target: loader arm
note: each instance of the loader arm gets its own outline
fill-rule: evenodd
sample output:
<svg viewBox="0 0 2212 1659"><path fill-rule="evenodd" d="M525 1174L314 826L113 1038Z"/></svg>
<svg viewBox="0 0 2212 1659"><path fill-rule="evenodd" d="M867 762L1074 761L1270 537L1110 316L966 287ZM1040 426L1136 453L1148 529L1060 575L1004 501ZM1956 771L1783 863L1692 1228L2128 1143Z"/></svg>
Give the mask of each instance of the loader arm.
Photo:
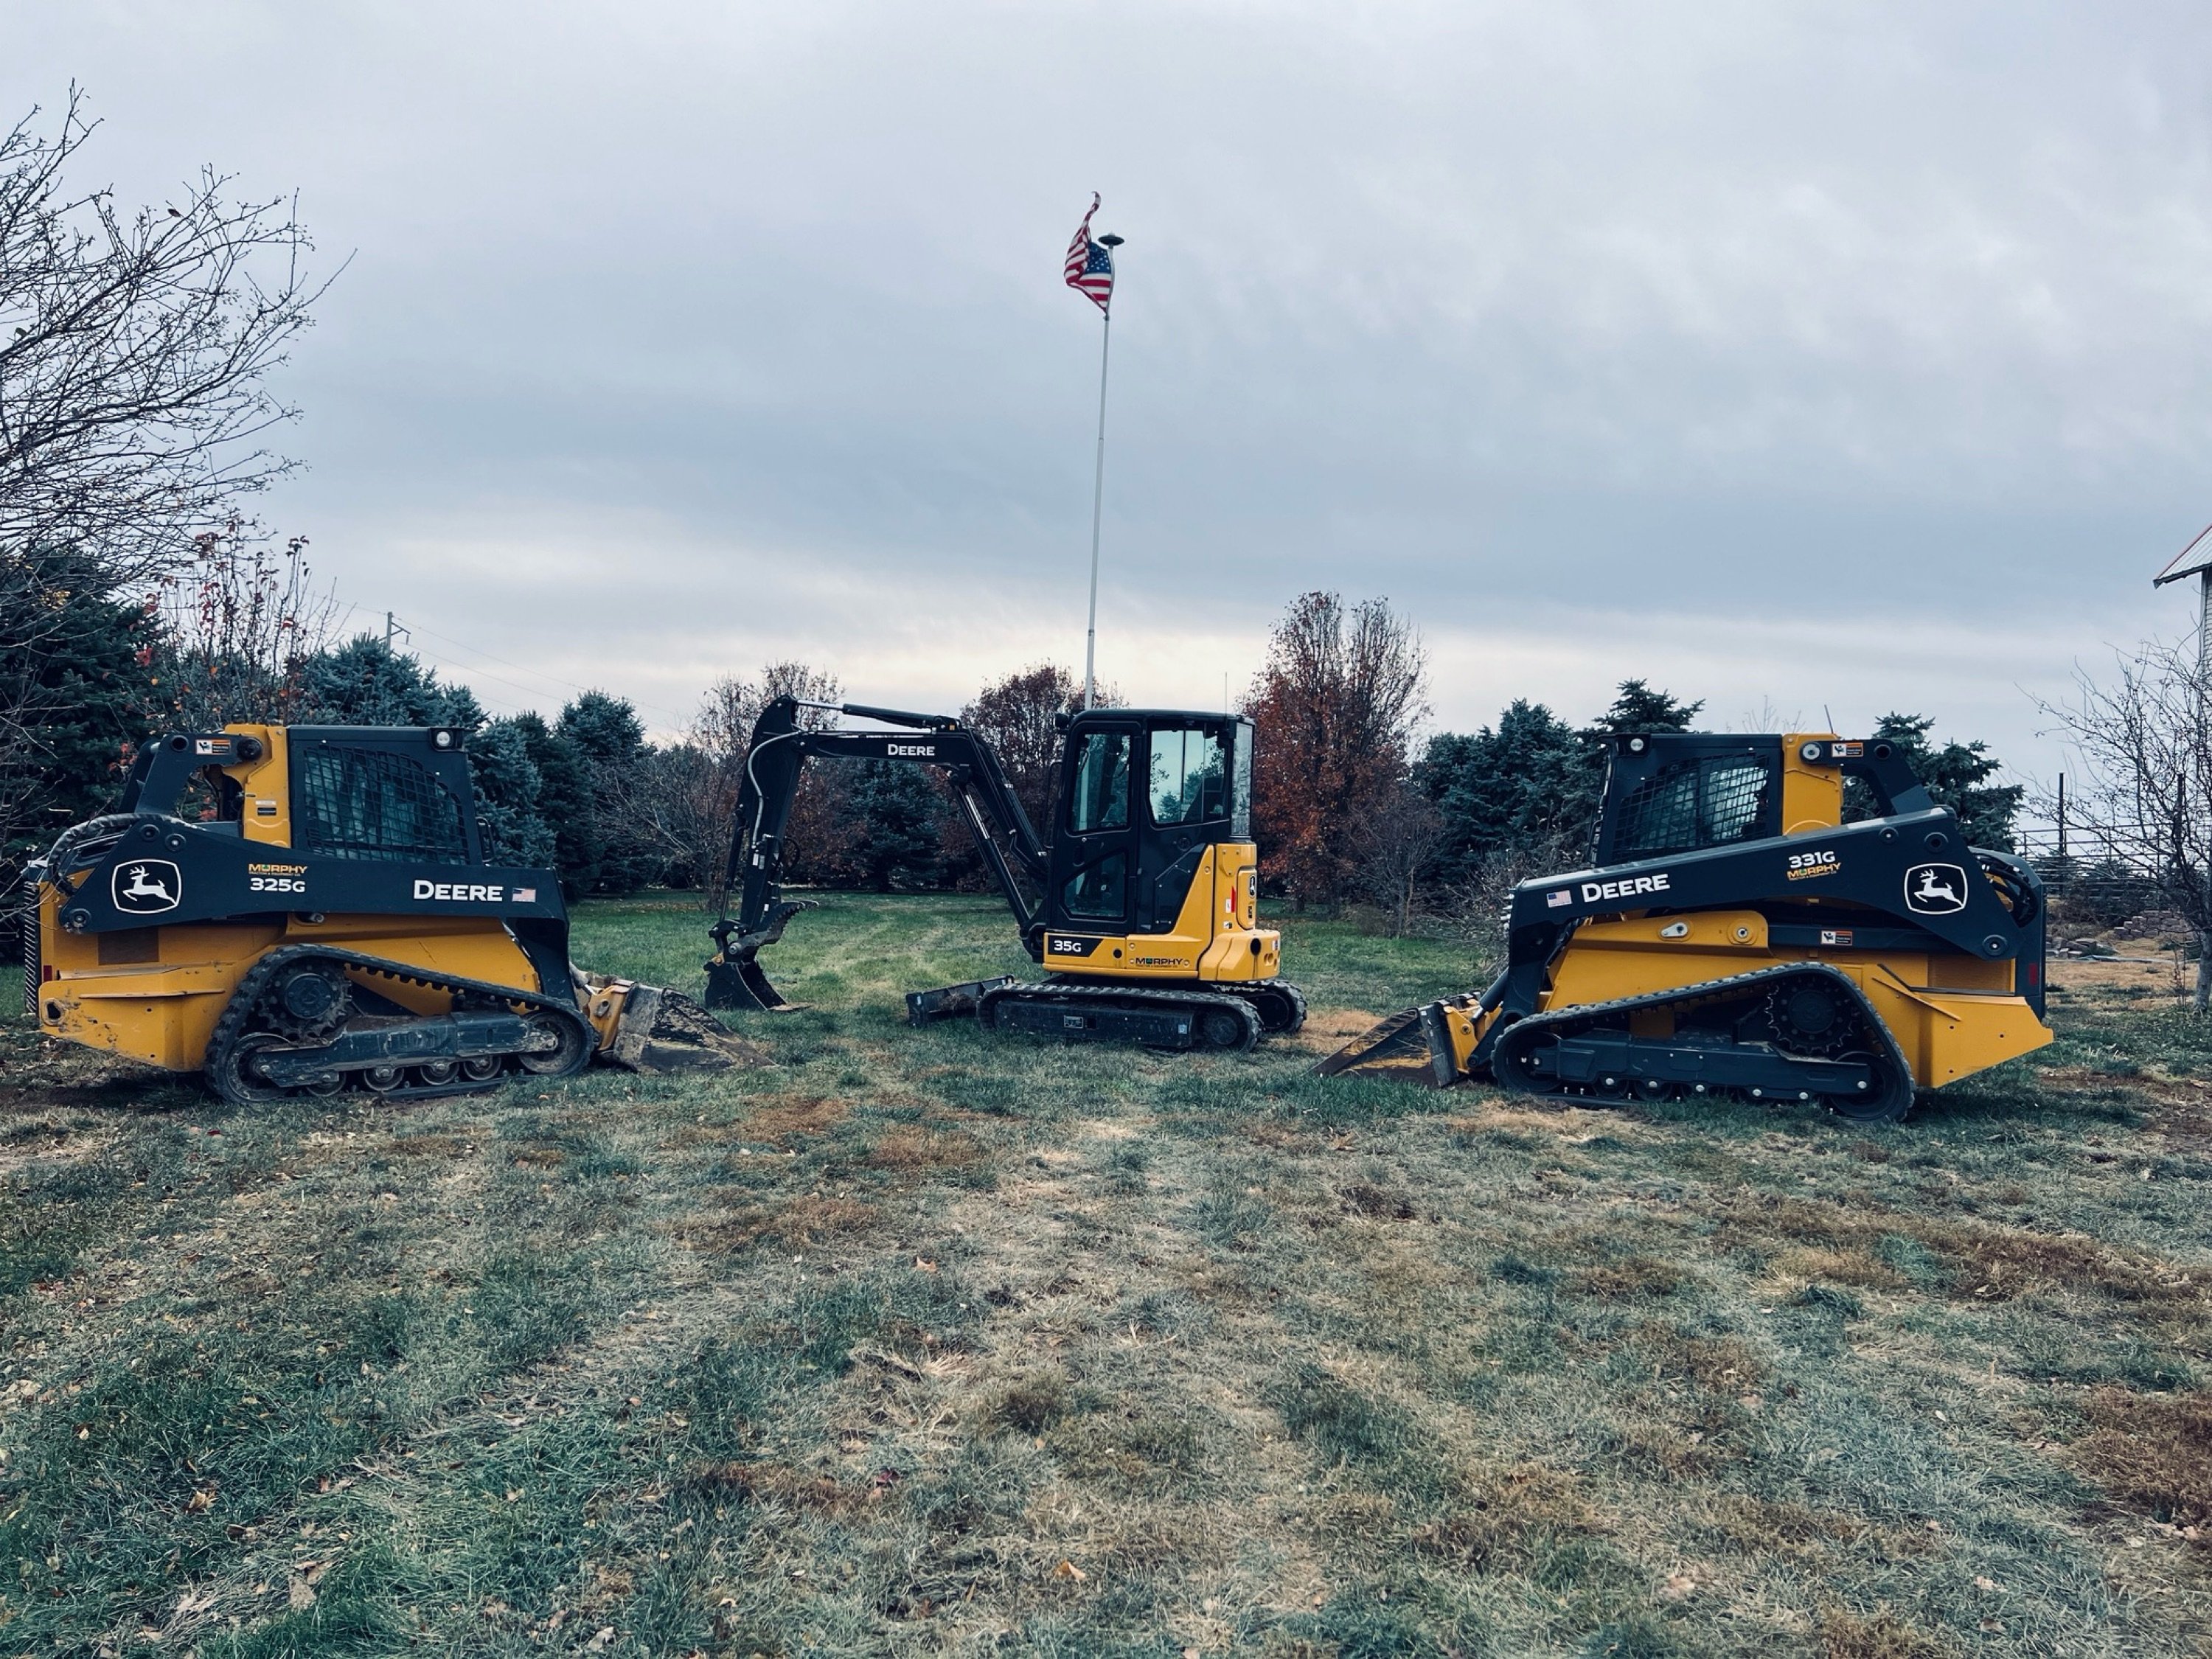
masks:
<svg viewBox="0 0 2212 1659"><path fill-rule="evenodd" d="M758 950L778 940L789 919L809 902L782 899L779 882L787 827L804 769L810 758L898 762L940 768L951 785L978 848L1008 905L1031 959L1042 959L1044 927L1040 893L1047 878L1048 855L992 748L954 718L853 704L813 705L785 696L770 702L756 722L748 750L733 819L730 849L715 897L719 918L710 931L718 948L707 965L708 1007L774 1010L789 1007L757 964ZM800 725L801 708L821 708L902 728L891 731L813 730Z"/></svg>

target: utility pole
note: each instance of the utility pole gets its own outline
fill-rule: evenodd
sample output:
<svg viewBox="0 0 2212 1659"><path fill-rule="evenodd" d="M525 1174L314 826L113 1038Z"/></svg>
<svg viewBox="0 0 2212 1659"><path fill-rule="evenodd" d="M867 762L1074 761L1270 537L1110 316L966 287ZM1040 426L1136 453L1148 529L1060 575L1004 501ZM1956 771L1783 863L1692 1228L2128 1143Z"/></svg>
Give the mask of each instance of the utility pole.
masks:
<svg viewBox="0 0 2212 1659"><path fill-rule="evenodd" d="M411 638L410 631L397 624L394 613L387 610L385 634L385 641L388 653L393 649L395 635Z"/></svg>
<svg viewBox="0 0 2212 1659"><path fill-rule="evenodd" d="M1102 347L1101 384L1094 482L1094 506L1085 661L1084 708L1092 708L1095 698L1095 649L1106 422L1109 357L1110 343L1111 292L1102 307ZM1125 241L1119 235L1109 233L1097 239L1110 253Z"/></svg>

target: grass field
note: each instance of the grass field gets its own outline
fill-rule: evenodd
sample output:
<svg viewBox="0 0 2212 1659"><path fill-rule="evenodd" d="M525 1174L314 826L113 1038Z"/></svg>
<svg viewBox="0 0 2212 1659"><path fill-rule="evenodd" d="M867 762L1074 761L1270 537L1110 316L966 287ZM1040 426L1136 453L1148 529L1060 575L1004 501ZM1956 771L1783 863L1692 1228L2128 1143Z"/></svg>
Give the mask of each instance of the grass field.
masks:
<svg viewBox="0 0 2212 1659"><path fill-rule="evenodd" d="M588 1079L396 1110L315 1103L248 1115L87 1057L46 1054L18 1017L0 1040L0 1654L374 1654L1323 1656L2185 1655L2212 1640L2212 1028L2172 1009L2166 969L2062 967L2057 1044L1873 1133L1800 1109L1529 1109L1480 1093L1304 1075L1332 1033L1472 977L1460 949L1292 922L1285 957L1317 1008L1311 1037L1220 1060L1060 1048L896 1023L900 989L1023 965L990 902L841 897L794 923L773 969L811 1012L738 1021L771 1063L709 1077ZM580 961L697 990L701 919L674 901L587 906L578 926Z"/></svg>

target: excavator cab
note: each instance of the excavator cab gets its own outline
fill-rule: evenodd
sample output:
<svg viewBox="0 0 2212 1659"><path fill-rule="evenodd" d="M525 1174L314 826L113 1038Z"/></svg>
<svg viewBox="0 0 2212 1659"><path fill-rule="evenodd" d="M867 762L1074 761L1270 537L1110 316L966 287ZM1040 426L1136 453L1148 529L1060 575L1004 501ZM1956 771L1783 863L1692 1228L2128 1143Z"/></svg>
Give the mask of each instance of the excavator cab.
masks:
<svg viewBox="0 0 2212 1659"><path fill-rule="evenodd" d="M1258 926L1256 850L1250 836L1254 726L1239 715L1181 710L1093 709L1063 717L1059 785L1046 835L1040 836L988 742L957 719L853 704L818 707L781 698L767 707L749 744L723 891L738 902L711 930L718 949L708 963L708 1006L778 1012L790 1007L768 979L757 957L811 901L782 897L778 883L783 837L803 765L814 757L929 764L944 775L1015 919L1025 950L1050 975L1042 984L1000 978L910 993L907 1009L913 1023L970 1012L993 1029L1021 1029L1074 1039L1130 1040L1164 1048L1249 1049L1262 1032L1297 1030L1305 1012L1298 991L1280 979L1279 934ZM899 730L859 730L803 723L806 708L872 720Z"/></svg>
<svg viewBox="0 0 2212 1659"><path fill-rule="evenodd" d="M1257 868L1250 828L1252 724L1241 717L1115 709L1088 711L1070 718L1063 746L1060 816L1049 843L1042 957L1054 965L1079 959L1096 969L1119 974L1194 974L1209 978L1253 977L1279 945L1276 936L1256 930ZM1233 946L1230 952L1213 952L1217 941ZM1255 959L1231 963L1231 953ZM1211 973L1200 970L1212 952Z"/></svg>

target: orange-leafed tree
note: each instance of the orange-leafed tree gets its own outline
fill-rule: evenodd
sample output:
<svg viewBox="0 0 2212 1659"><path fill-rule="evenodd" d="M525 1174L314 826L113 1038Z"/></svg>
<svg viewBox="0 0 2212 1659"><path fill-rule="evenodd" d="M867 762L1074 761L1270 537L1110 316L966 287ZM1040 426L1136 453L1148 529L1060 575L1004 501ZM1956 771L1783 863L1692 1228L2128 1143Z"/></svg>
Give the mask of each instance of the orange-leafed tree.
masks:
<svg viewBox="0 0 2212 1659"><path fill-rule="evenodd" d="M1265 662L1253 682L1244 708L1257 726L1254 812L1263 866L1302 908L1310 902L1333 909L1357 888L1373 823L1406 775L1414 730L1427 713L1425 651L1413 626L1380 597L1347 608L1339 593L1312 591L1292 601L1271 632Z"/></svg>

